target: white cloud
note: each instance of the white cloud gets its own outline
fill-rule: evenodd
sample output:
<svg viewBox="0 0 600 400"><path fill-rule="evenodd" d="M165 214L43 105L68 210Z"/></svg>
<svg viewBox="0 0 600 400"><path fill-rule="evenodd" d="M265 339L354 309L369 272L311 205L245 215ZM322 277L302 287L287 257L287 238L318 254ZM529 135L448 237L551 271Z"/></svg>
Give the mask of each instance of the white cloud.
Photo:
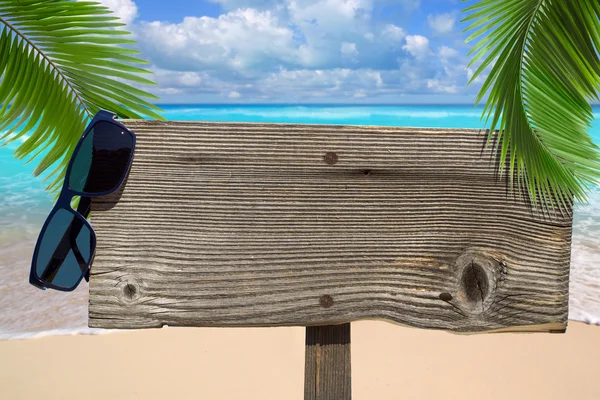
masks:
<svg viewBox="0 0 600 400"><path fill-rule="evenodd" d="M464 57L455 49L421 35L412 35L402 26L382 23L374 15L374 0L212 0L221 4L225 11L217 17L189 16L178 22L133 22L132 27L145 58L151 61L158 89L147 88L164 97L165 101L218 101L222 99L253 101L303 101L309 99L355 99L359 101L431 93L462 94L469 73ZM102 0L132 5L137 10L132 0ZM402 0L404 5L416 3Z"/></svg>
<svg viewBox="0 0 600 400"><path fill-rule="evenodd" d="M181 23L175 24L155 21L141 24L137 30L139 44L153 59L159 67L177 69L183 68L188 69L214 67L223 67L239 70L260 66L270 59L276 59L288 62L301 62L304 55L301 48L294 40L292 30L280 24L277 17L269 11L260 11L252 9L239 9L215 18L205 17L186 17Z"/></svg>
<svg viewBox="0 0 600 400"><path fill-rule="evenodd" d="M202 83L198 86L184 86L185 81L178 79L182 72L161 70L155 72L160 89L156 92L167 102L219 102L224 98L232 100L243 99L247 102L315 102L331 101L345 102L349 99L370 102L376 101L387 102L398 102L406 95L439 94L455 95L461 94L466 80L466 71L462 69L462 76L453 76L447 75L450 71L423 68L423 64L413 61L405 61L399 69L385 70L339 68L329 69L282 69L262 76L233 80L228 77L219 77L205 73L201 75ZM240 93L240 98L231 97L232 92Z"/></svg>
<svg viewBox="0 0 600 400"><path fill-rule="evenodd" d="M422 59L430 54L429 41L426 37L418 35L410 35L406 37L406 44L402 48L408 52L414 57L418 59Z"/></svg>
<svg viewBox="0 0 600 400"><path fill-rule="evenodd" d="M394 42L398 42L403 40L406 36L406 32L401 28L395 25L391 24L387 24L384 28L381 33L383 38Z"/></svg>
<svg viewBox="0 0 600 400"><path fill-rule="evenodd" d="M288 20L288 24L294 26L302 35L308 46L324 53L331 52L332 43L347 41L354 42L354 37L364 38L365 34L369 33L372 26L370 19L373 5L371 0L284 0L285 12L281 12Z"/></svg>
<svg viewBox="0 0 600 400"><path fill-rule="evenodd" d="M358 51L355 43L346 42L342 42L340 50L342 54L343 57L355 62L357 61L359 53Z"/></svg>
<svg viewBox="0 0 600 400"><path fill-rule="evenodd" d="M280 65L289 68L333 68L345 66L348 61L352 61L358 69L384 63L391 67L405 35L403 28L393 25L382 26L371 20L372 0L283 0L277 8L269 9L237 8L221 15L217 18L205 17L187 17L179 23L173 23L154 21L137 24L135 31L141 51L157 66L164 69L195 70L219 69L223 73L234 70L244 74L276 70ZM249 4L240 0L239 4Z"/></svg>
<svg viewBox="0 0 600 400"><path fill-rule="evenodd" d="M266 97L280 99L302 99L314 97L314 92L324 96L351 97L359 90L370 95L387 92L382 74L385 72L366 69L357 70L346 68L338 68L325 70L299 69L290 70L283 68L278 71L269 73L264 76L246 80L232 81L231 79L221 78L205 73L201 75L201 86L190 86L187 81L181 78L182 72L163 70L155 70L155 76L160 88L171 87L174 93L183 93L187 94L202 93L206 95L214 95L229 94L229 98L237 98L236 92L241 97L244 92L252 91L252 98ZM392 73L400 75L399 70ZM392 77L391 81L397 79Z"/></svg>
<svg viewBox="0 0 600 400"><path fill-rule="evenodd" d="M441 35L450 33L453 29L456 21L456 15L453 13L443 13L445 14L429 15L427 18L429 26L435 34L439 34Z"/></svg>
<svg viewBox="0 0 600 400"><path fill-rule="evenodd" d="M328 70L289 70L283 69L276 73L272 73L257 85L263 93L278 96L289 94L293 94L299 99L311 97L313 92L320 92L329 96L346 97L355 96L357 92L369 95L385 92L381 72L366 69L362 70L356 70L345 68L337 68Z"/></svg>
<svg viewBox="0 0 600 400"><path fill-rule="evenodd" d="M179 89L169 87L167 88L159 88L155 90L157 90L159 94L166 95L172 95L181 94L183 91Z"/></svg>
<svg viewBox="0 0 600 400"><path fill-rule="evenodd" d="M448 60L449 59L458 57L459 55L458 51L454 49L447 46L442 46L439 51L438 53L440 58L444 60Z"/></svg>
<svg viewBox="0 0 600 400"><path fill-rule="evenodd" d="M130 24L138 15L137 5L131 0L95 0L107 7L113 11L115 15L119 17L124 24ZM77 0L80 1L87 1L85 0Z"/></svg>
<svg viewBox="0 0 600 400"><path fill-rule="evenodd" d="M458 92L458 89L456 85L450 84L445 83L439 80L431 79L427 81L427 87L435 92L441 93L445 93L454 94Z"/></svg>
<svg viewBox="0 0 600 400"><path fill-rule="evenodd" d="M193 87L198 86L202 83L202 79L201 74L200 74L196 72L184 72L180 74L178 74L177 79L179 83L183 86L188 87Z"/></svg>

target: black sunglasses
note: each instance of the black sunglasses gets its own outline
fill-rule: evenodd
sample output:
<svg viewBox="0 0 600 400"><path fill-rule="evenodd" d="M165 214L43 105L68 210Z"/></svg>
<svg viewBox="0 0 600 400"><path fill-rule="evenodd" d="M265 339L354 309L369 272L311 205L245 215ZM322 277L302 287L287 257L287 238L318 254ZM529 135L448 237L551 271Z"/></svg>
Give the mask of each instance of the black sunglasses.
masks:
<svg viewBox="0 0 600 400"><path fill-rule="evenodd" d="M67 169L63 186L58 200L45 222L38 238L34 252L30 273L29 283L41 289L51 288L62 291L73 291L84 277L89 282L89 270L94 256L96 244L96 236L91 226L86 219L89 215L91 206L91 197L107 195L119 189L129 170L133 156L135 144L135 134L115 119L115 115L106 111L99 111L88 125L73 152ZM80 201L76 211L70 206L74 196L80 196Z"/></svg>

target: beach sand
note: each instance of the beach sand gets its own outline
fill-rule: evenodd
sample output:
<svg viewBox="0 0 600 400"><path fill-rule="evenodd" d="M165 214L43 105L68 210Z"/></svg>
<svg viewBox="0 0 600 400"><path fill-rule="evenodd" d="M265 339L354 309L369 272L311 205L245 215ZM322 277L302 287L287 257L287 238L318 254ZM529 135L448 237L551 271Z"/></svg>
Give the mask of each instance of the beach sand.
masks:
<svg viewBox="0 0 600 400"><path fill-rule="evenodd" d="M23 340L0 341L0 399L12 400L27 399L150 399L303 399L304 328L164 328L160 329L116 332L98 335L55 336ZM445 332L407 328L378 321L360 321L352 324L352 366L353 400L416 399L559 399L572 398L580 400L600 398L598 379L600 375L600 327L571 321L566 334L490 334L462 336Z"/></svg>

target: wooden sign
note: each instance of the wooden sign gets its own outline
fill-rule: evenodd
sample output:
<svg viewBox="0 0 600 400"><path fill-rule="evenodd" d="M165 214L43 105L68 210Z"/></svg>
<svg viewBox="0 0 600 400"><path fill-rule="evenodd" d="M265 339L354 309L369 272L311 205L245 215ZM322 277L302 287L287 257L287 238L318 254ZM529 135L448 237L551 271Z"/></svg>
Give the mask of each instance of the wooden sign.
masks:
<svg viewBox="0 0 600 400"><path fill-rule="evenodd" d="M567 323L569 270L572 224L572 216L533 210L522 194L511 194L506 179L497 179L495 155L483 147L487 134L485 130L192 122L166 122L130 120L124 123L138 135L135 159L125 186L113 196L94 199L92 221L98 240L90 284L89 326L105 328L145 328L165 326L307 326L337 324L363 319L380 319L421 328L442 329L457 332L508 331L564 331Z"/></svg>

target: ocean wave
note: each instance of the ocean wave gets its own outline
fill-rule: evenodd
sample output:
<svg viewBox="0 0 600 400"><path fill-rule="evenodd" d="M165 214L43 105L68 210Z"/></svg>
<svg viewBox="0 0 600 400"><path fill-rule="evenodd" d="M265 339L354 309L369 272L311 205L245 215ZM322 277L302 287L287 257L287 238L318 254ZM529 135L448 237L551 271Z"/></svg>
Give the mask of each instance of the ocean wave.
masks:
<svg viewBox="0 0 600 400"><path fill-rule="evenodd" d="M574 210L570 278L569 318L593 324L600 324L600 187L596 187L590 192L587 204L579 203L575 205Z"/></svg>
<svg viewBox="0 0 600 400"><path fill-rule="evenodd" d="M36 332L5 333L0 333L0 340L11 340L15 339L20 340L37 338L58 335L96 335L114 332L117 331L124 331L122 330L107 329L91 328L75 328L73 329L57 329L47 330Z"/></svg>

